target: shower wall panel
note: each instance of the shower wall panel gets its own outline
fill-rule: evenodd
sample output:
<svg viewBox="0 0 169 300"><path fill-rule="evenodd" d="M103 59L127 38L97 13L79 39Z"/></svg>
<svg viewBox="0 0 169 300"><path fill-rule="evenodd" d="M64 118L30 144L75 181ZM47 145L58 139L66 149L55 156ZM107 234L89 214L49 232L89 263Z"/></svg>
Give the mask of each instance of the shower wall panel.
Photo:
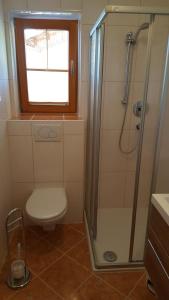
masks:
<svg viewBox="0 0 169 300"><path fill-rule="evenodd" d="M129 32L136 32L140 24L147 19L147 17L127 14L128 15L109 15L106 20L105 25L106 30L105 39L105 46L103 86L102 122L101 134L100 175L100 196L99 198L100 208L132 208L133 204L133 200L135 176L137 153L137 149L130 154L125 154L120 151L119 146L119 138L124 115L125 106L121 103L124 95L125 67L127 46L126 43L126 34ZM131 71L131 82L130 87L129 102L123 137L123 149L128 150L136 146L138 142L139 132L136 127L140 120L133 115L133 104L137 101L143 99L146 51L147 39L147 30L140 32L137 43L134 47L133 60Z"/></svg>
<svg viewBox="0 0 169 300"><path fill-rule="evenodd" d="M135 226L135 235L133 253L133 261L143 260L144 252L144 247L145 243L147 222L148 214L148 209L151 197L151 186L153 175L153 169L156 141L160 116L160 103L162 86L163 82L164 68L166 53L167 43L169 31L169 17L160 17L156 16L154 23L151 56L149 81L147 101L147 111L145 119L144 128L144 132L142 148L142 154L140 170L139 187L138 197L137 202L137 210Z"/></svg>

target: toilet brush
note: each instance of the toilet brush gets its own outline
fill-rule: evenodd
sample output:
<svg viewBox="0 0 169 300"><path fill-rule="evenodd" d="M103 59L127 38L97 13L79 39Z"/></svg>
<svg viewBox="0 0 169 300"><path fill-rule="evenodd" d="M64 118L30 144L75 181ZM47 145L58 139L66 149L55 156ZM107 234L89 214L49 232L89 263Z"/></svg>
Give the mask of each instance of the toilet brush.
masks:
<svg viewBox="0 0 169 300"><path fill-rule="evenodd" d="M7 244L8 254L8 273L7 283L9 287L14 289L24 287L30 280L30 273L27 267L26 262L26 255L25 234L24 221L23 217L22 210L18 208L15 208L8 213L6 221Z"/></svg>

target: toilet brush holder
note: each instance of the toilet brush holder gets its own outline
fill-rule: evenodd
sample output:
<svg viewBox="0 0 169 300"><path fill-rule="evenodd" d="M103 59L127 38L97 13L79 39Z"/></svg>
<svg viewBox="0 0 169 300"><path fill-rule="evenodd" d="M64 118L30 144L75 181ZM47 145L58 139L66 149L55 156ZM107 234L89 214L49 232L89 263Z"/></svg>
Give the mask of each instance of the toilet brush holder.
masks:
<svg viewBox="0 0 169 300"><path fill-rule="evenodd" d="M7 283L9 287L14 289L23 287L29 283L30 279L30 272L27 267L26 262L26 254L25 233L24 220L22 210L18 208L15 208L8 213L6 221L7 246L8 252L8 272Z"/></svg>

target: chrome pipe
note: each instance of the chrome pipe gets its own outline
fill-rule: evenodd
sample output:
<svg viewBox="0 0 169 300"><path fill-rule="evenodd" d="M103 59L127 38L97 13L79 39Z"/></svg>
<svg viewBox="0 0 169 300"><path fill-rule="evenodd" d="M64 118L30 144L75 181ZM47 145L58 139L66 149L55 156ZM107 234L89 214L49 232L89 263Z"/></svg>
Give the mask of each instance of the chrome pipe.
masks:
<svg viewBox="0 0 169 300"><path fill-rule="evenodd" d="M94 176L93 185L93 192L92 196L93 202L93 211L92 230L93 238L96 239L97 233L97 222L98 204L98 200L99 194L98 190L99 186L99 172L100 150L99 152L100 146L100 140L101 120L102 98L103 75L103 71L104 49L104 44L105 28L103 23L102 25L98 31L98 44L99 46L97 50L97 57L99 64L97 65L96 74L96 86L95 103L95 107L96 113L94 119L94 130L95 140L93 152L93 172Z"/></svg>
<svg viewBox="0 0 169 300"><path fill-rule="evenodd" d="M132 43L133 45L133 39L131 37L132 33L128 33L127 36L127 41L126 39L127 47L126 61L125 70L125 77L124 92L124 96L121 103L126 105L128 102L129 93L130 85L130 81L132 65L133 52L133 48ZM129 36L130 34L130 38Z"/></svg>

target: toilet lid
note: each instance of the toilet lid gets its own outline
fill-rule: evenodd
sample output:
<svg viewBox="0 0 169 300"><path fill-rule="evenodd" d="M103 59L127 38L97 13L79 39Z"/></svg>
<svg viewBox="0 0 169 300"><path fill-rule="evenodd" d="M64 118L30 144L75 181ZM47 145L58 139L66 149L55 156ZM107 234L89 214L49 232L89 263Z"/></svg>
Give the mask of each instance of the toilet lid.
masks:
<svg viewBox="0 0 169 300"><path fill-rule="evenodd" d="M63 213L67 208L67 199L66 194L64 188L39 188L34 190L32 194L29 198L26 204L26 210L28 214L29 215L37 219L44 220L50 219L58 216L63 214Z"/></svg>

